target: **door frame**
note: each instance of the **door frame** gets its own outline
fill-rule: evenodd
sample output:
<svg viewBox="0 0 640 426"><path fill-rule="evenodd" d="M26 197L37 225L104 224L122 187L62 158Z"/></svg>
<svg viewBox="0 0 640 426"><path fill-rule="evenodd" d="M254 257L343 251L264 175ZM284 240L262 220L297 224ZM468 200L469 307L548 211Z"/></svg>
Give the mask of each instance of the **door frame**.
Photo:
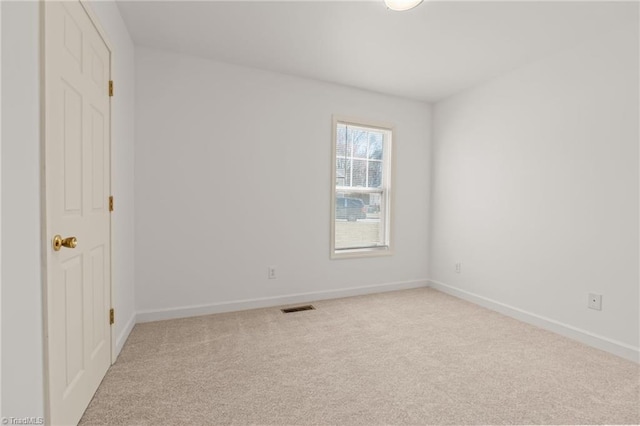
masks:
<svg viewBox="0 0 640 426"><path fill-rule="evenodd" d="M40 70L40 160L41 229L42 295L43 343L43 364L44 406L45 423L49 424L51 405L49 390L49 380L50 376L48 330L49 321L48 300L49 273L47 259L47 254L51 246L48 227L47 212L46 157L47 153L46 121L46 74L45 5L46 0L39 0L40 30L40 50L39 54ZM90 20L109 51L109 80L113 80L114 68L114 49L97 16L89 4L91 0L77 0L87 14ZM113 151L112 147L113 137L113 99L109 97L109 161L109 195L112 195L113 185ZM111 308L114 308L113 273L113 245L114 237L112 213L110 211L109 220L110 248L109 264L110 278L108 282ZM115 323L110 326L110 360L111 366L115 363L117 355L116 348Z"/></svg>

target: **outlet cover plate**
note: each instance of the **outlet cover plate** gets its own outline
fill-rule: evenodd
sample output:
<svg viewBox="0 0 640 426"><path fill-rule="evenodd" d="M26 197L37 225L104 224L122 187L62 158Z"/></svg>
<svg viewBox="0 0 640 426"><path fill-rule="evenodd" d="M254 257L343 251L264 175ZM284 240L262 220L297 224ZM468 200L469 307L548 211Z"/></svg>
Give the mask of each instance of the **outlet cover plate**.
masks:
<svg viewBox="0 0 640 426"><path fill-rule="evenodd" d="M588 308L596 310L602 310L602 295L593 293L589 293L588 306Z"/></svg>

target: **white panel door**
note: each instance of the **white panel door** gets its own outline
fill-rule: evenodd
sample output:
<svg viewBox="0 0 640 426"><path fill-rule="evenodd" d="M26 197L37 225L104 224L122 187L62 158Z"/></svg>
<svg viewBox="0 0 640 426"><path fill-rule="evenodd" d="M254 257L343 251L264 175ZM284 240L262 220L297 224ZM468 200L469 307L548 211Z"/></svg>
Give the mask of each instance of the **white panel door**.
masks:
<svg viewBox="0 0 640 426"><path fill-rule="evenodd" d="M110 52L80 2L45 1L45 153L47 256L47 358L49 423L56 425L77 424L110 365L111 359L111 327L109 323L110 295L110 215L108 202L110 183L110 100L109 96ZM64 238L76 237L77 247L64 247L56 251L50 241L58 234Z"/></svg>

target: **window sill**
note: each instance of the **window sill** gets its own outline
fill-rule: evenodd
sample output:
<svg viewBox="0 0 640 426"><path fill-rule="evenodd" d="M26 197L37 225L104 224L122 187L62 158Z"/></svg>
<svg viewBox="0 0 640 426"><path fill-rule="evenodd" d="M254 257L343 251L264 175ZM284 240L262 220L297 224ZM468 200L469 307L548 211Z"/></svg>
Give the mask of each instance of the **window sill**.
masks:
<svg viewBox="0 0 640 426"><path fill-rule="evenodd" d="M394 254L390 247L382 247L380 248L365 248L359 249L337 250L332 250L330 257L332 259L343 259L360 258L377 257L390 256Z"/></svg>

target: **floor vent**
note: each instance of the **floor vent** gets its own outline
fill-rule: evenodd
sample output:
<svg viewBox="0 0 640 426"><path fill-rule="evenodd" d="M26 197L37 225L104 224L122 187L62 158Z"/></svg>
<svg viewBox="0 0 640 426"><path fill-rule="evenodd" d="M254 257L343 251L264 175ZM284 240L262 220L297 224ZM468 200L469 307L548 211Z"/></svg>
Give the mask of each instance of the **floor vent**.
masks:
<svg viewBox="0 0 640 426"><path fill-rule="evenodd" d="M282 309L280 310L284 313L290 313L304 311L310 310L314 310L315 308L311 305L303 305L305 306L300 306L289 308Z"/></svg>

